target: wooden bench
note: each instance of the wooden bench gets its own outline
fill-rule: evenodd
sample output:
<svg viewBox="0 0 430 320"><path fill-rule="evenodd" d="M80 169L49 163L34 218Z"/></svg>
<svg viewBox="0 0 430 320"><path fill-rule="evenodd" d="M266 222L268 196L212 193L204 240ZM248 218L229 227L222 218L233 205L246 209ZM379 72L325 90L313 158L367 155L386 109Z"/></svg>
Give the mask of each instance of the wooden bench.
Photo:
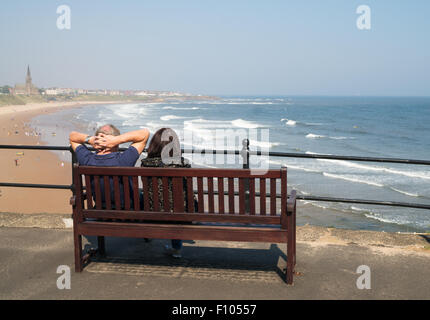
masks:
<svg viewBox="0 0 430 320"><path fill-rule="evenodd" d="M118 237L199 240L287 243L286 284L292 284L296 258L296 191L291 191L291 197L287 198L287 171L285 167L279 170L266 170L260 174L255 174L255 170L243 169L160 168L87 167L75 164L73 168L73 183L75 187L75 193L71 200L73 208L75 258L75 270L80 273L88 255L84 256L82 250L82 236L98 236L99 253L105 253L104 237ZM148 179L152 179L153 197L153 210L149 210ZM173 196L173 212L163 210L168 207L168 188L170 183ZM159 179L161 179L164 204L160 209L158 197ZM198 201L198 207L196 211L193 205L184 206L184 191L187 196L188 203L193 203L193 195ZM281 200L277 202L276 193L280 188ZM123 203L121 206L120 186L123 190ZM105 205L102 204L102 192L105 193ZM104 181L104 191L100 186L100 181ZM139 195L139 186L143 193L143 197ZM113 184L109 183L109 179L113 180ZM249 185L249 193L245 190Z"/></svg>

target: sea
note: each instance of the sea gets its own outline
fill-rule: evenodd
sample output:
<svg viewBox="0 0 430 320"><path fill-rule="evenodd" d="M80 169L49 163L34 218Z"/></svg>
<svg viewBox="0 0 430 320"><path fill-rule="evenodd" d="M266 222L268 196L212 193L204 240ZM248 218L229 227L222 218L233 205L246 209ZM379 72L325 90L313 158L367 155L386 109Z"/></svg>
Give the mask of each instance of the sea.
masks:
<svg viewBox="0 0 430 320"><path fill-rule="evenodd" d="M250 142L250 150L279 152L430 160L430 97L318 97L278 96L224 96L216 99L172 100L164 102L93 105L66 109L53 113L42 114L33 119L31 125L47 145L68 145L68 133L74 129L91 135L99 125L110 123L124 132L148 127L152 135L157 129L165 127L172 128L179 136L182 146L187 149L220 149L242 150L242 142L246 137ZM263 156L251 156L250 167L258 169L288 167L288 192L294 189L300 195L414 203L430 205L430 165L419 165ZM430 210L387 206L300 200L298 206L297 221L299 225L309 224L341 228L395 232L430 232ZM192 163L193 167L242 167L242 157L232 155L218 155L184 154ZM58 152L61 161L70 161L70 153Z"/></svg>

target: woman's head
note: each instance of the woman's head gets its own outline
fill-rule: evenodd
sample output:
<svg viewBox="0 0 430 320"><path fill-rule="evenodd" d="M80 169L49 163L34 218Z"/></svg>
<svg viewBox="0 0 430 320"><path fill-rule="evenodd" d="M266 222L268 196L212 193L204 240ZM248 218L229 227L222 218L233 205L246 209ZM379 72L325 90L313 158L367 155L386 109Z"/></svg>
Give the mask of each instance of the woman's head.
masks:
<svg viewBox="0 0 430 320"><path fill-rule="evenodd" d="M150 142L147 152L147 158L162 158L162 161L167 164L173 161L171 160L181 158L181 151L180 146L179 139L175 131L170 128L161 128L155 132Z"/></svg>

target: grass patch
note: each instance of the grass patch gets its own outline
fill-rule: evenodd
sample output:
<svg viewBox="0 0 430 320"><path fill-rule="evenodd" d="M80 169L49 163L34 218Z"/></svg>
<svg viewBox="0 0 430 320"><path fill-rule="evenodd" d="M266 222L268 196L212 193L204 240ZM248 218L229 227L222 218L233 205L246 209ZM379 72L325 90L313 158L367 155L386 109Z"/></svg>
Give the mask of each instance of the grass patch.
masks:
<svg viewBox="0 0 430 320"><path fill-rule="evenodd" d="M47 102L47 99L42 96L38 96L38 95L33 96L17 95L19 96L11 95L0 95L0 106L11 105L24 105L28 103L40 103Z"/></svg>
<svg viewBox="0 0 430 320"><path fill-rule="evenodd" d="M0 95L0 106L9 105L24 105L25 103L23 100L18 98L18 97L10 95Z"/></svg>

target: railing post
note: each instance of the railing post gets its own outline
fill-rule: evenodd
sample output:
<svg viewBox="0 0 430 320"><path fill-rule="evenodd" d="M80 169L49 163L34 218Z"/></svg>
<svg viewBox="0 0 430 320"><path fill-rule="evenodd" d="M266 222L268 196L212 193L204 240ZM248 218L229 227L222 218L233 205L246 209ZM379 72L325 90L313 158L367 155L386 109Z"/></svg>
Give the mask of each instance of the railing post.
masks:
<svg viewBox="0 0 430 320"><path fill-rule="evenodd" d="M74 151L71 146L70 147L69 151L71 152L72 164L71 169L72 167L72 182L71 189L73 196L76 196L76 182L73 173L74 164L78 162L77 159L76 155Z"/></svg>
<svg viewBox="0 0 430 320"><path fill-rule="evenodd" d="M249 160L250 156L249 149L249 139L243 139L242 143L242 147L241 154L243 161L243 169L249 169ZM244 179L245 199L245 212L250 212L249 193L249 179Z"/></svg>

